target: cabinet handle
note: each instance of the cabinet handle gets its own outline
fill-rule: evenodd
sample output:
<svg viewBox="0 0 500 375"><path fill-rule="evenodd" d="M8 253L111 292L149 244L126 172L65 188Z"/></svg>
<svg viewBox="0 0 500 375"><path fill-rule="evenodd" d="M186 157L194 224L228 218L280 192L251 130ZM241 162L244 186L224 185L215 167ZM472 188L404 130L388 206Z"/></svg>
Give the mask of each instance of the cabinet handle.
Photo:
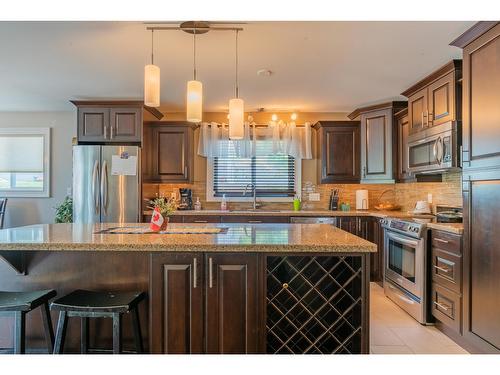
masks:
<svg viewBox="0 0 500 375"><path fill-rule="evenodd" d="M430 126L429 125L429 112L430 111L426 110L426 116L425 114L426 120L426 127Z"/></svg>
<svg viewBox="0 0 500 375"><path fill-rule="evenodd" d="M104 126L104 139L108 139L108 134L107 136L108 132L108 126Z"/></svg>
<svg viewBox="0 0 500 375"><path fill-rule="evenodd" d="M448 268L438 267L440 266L434 265L434 269L435 268L441 271L446 273L450 272L450 269Z"/></svg>
<svg viewBox="0 0 500 375"><path fill-rule="evenodd" d="M213 276L213 261L211 257L209 257L209 288L212 288L213 286L213 280L212 282Z"/></svg>
<svg viewBox="0 0 500 375"><path fill-rule="evenodd" d="M425 127L424 117L424 113L422 110L421 117L421 122L422 128Z"/></svg>
<svg viewBox="0 0 500 375"><path fill-rule="evenodd" d="M452 308L448 306L447 306L437 302L438 301L434 301L434 304L439 307L447 311L448 311Z"/></svg>
<svg viewBox="0 0 500 375"><path fill-rule="evenodd" d="M447 244L449 243L449 241L438 238L434 238L435 241Z"/></svg>
<svg viewBox="0 0 500 375"><path fill-rule="evenodd" d="M186 165L184 168L184 177L187 178L188 176L188 169Z"/></svg>
<svg viewBox="0 0 500 375"><path fill-rule="evenodd" d="M197 259L196 256L193 260L193 288L197 288Z"/></svg>
<svg viewBox="0 0 500 375"><path fill-rule="evenodd" d="M366 178L366 166L363 166L363 178Z"/></svg>
<svg viewBox="0 0 500 375"><path fill-rule="evenodd" d="M113 132L114 127L112 126L110 126L110 139L113 139L114 137L114 130Z"/></svg>
<svg viewBox="0 0 500 375"><path fill-rule="evenodd" d="M248 220L248 223L262 223L262 221L260 220Z"/></svg>
<svg viewBox="0 0 500 375"><path fill-rule="evenodd" d="M194 220L194 223L208 223L208 221L204 220Z"/></svg>

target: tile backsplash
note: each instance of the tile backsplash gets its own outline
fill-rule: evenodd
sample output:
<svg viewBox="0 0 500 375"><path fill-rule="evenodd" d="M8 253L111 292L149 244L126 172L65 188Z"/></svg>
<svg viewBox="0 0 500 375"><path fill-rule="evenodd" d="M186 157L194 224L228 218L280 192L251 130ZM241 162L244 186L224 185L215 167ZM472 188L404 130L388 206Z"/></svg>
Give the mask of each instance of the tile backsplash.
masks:
<svg viewBox="0 0 500 375"><path fill-rule="evenodd" d="M303 182L302 197L303 209L316 210L324 210L328 209L329 196L332 189L339 189L340 202L347 202L351 203L351 209L355 209L355 192L359 189L366 189L369 193L370 209L382 201L387 201L401 205L404 212L413 209L417 200L426 200L430 192L433 196L433 205L443 205L462 206L461 179L461 173L450 173L443 176L443 182L436 182L428 183L420 182L388 184L318 184ZM194 201L199 196L203 209L218 209L221 205L217 202L206 202L206 181L196 181L192 184L155 184L147 183L143 184L143 199L149 199L159 195L169 196L173 191L178 195L179 187L192 188ZM264 202L263 209L292 209L292 203L278 203ZM230 209L248 208L251 203L243 202L229 202ZM309 201L308 192L312 184L312 191L320 194L320 201Z"/></svg>

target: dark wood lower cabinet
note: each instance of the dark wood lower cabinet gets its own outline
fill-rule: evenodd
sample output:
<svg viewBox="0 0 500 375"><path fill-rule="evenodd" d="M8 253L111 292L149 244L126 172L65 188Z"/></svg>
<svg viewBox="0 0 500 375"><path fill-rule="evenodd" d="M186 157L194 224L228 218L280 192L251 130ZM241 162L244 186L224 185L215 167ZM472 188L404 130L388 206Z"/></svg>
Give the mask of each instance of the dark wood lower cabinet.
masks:
<svg viewBox="0 0 500 375"><path fill-rule="evenodd" d="M173 254L159 253L151 255L150 309L151 353L181 354L196 353L203 353L203 315L202 254Z"/></svg>
<svg viewBox="0 0 500 375"><path fill-rule="evenodd" d="M180 354L199 353L226 354L258 353L258 335L260 331L258 275L258 254L183 254L151 254L150 316L151 348L152 353Z"/></svg>
<svg viewBox="0 0 500 375"><path fill-rule="evenodd" d="M258 268L258 254L216 254L206 254L205 263L205 279L206 301L205 305L206 353L219 354L245 354L258 352L258 337L260 329L259 309Z"/></svg>

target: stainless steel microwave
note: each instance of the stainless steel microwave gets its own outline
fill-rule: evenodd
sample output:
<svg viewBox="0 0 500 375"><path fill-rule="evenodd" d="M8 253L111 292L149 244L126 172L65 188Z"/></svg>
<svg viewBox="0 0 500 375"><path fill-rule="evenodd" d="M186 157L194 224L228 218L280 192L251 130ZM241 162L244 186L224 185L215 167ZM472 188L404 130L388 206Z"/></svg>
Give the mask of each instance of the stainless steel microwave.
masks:
<svg viewBox="0 0 500 375"><path fill-rule="evenodd" d="M412 174L438 173L452 170L460 168L460 160L459 151L461 144L461 138L459 132L459 124L453 122L449 122L444 124L438 125L408 136L406 151L407 153L408 169Z"/></svg>

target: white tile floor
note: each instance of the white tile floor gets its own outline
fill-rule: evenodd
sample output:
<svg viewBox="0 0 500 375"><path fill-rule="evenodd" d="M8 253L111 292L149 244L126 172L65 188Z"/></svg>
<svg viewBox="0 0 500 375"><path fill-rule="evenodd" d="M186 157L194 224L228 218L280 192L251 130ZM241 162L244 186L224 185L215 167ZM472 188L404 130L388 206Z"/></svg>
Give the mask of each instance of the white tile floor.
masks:
<svg viewBox="0 0 500 375"><path fill-rule="evenodd" d="M375 283L371 283L370 308L370 352L374 354L466 354L469 353L433 326L424 326L420 324L385 296L382 288Z"/></svg>

